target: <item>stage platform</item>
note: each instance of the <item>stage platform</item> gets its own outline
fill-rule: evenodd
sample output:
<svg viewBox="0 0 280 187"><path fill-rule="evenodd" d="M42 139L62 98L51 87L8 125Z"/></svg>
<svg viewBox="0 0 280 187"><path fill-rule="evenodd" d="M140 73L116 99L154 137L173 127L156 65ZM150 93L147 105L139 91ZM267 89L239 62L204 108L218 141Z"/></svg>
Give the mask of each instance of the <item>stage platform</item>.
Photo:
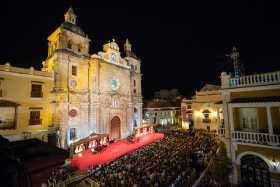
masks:
<svg viewBox="0 0 280 187"><path fill-rule="evenodd" d="M144 135L141 137L139 137L139 141L133 143L129 143L128 140L124 139L120 140L109 145L100 152L93 154L90 150L86 150L81 157L74 157L71 161L71 165L77 167L81 170L85 170L89 168L89 167L93 167L100 164L108 163L116 159L121 156L134 151L135 150L143 146L154 142L163 138L165 134L159 133L154 133L150 134Z"/></svg>

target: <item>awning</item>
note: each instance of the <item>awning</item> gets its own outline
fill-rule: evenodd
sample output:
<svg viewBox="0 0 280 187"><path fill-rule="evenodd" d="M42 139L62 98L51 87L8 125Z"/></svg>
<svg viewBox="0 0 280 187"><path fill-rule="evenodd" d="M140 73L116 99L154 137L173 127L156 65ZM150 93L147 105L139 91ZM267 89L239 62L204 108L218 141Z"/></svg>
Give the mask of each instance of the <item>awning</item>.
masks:
<svg viewBox="0 0 280 187"><path fill-rule="evenodd" d="M0 107L16 107L20 105L18 103L6 100L0 100Z"/></svg>

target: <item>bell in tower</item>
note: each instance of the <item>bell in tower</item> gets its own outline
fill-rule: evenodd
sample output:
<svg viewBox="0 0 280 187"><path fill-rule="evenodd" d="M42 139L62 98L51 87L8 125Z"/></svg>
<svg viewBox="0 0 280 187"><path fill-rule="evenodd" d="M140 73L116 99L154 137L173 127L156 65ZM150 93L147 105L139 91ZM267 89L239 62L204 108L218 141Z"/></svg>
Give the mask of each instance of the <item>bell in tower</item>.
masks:
<svg viewBox="0 0 280 187"><path fill-rule="evenodd" d="M67 12L66 12L64 16L65 18L65 22L70 22L68 23L76 24L76 16L72 8L73 7L70 7Z"/></svg>

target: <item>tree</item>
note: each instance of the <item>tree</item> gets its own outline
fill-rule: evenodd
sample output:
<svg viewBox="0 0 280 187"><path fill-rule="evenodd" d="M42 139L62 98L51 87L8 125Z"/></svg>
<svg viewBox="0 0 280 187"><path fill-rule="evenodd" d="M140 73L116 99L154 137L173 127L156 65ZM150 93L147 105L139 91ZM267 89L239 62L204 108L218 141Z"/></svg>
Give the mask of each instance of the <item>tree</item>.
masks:
<svg viewBox="0 0 280 187"><path fill-rule="evenodd" d="M221 186L229 186L230 181L229 180L229 176L232 171L232 164L231 160L227 157L225 145L223 144L222 144L218 153L215 157L210 165L209 170L211 175L215 181L217 183Z"/></svg>

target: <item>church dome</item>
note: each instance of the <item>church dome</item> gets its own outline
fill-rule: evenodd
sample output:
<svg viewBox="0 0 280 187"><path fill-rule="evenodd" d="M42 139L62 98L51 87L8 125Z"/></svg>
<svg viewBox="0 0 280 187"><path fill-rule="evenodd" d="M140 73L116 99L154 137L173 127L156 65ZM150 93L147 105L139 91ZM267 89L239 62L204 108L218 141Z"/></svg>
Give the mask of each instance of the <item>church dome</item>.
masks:
<svg viewBox="0 0 280 187"><path fill-rule="evenodd" d="M82 29L76 25L69 22L65 22L61 24L61 27L65 29L80 35L84 37L86 37L86 35Z"/></svg>
<svg viewBox="0 0 280 187"><path fill-rule="evenodd" d="M109 41L109 42L103 45L103 49L105 52L109 50L107 49L113 49L111 50L119 51L119 47L117 43L116 44L115 39L112 39L112 42Z"/></svg>

